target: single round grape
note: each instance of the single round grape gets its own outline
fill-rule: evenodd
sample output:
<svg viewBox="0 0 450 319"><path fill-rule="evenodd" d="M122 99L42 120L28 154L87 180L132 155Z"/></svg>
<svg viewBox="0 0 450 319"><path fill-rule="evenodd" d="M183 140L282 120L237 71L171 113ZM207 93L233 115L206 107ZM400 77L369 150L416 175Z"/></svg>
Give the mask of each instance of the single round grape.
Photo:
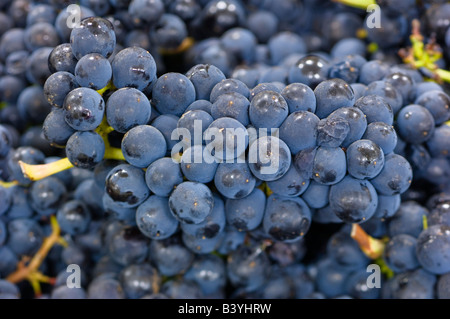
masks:
<svg viewBox="0 0 450 319"><path fill-rule="evenodd" d="M234 199L239 199L245 197L250 194L253 190L255 186L256 181L251 172L247 163L238 163L220 163L217 168L214 179L214 184L220 193L227 198Z"/></svg>
<svg viewBox="0 0 450 319"><path fill-rule="evenodd" d="M193 83L184 75L180 73L170 72L160 76L155 83L152 90L152 103L161 114L172 114L177 116L181 116L189 105L195 101L196 97L196 92Z"/></svg>
<svg viewBox="0 0 450 319"><path fill-rule="evenodd" d="M177 231L179 223L175 217L170 211L167 198L154 195L149 197L146 201L139 205L136 211L136 222L139 229L144 235L152 239L158 240L167 238L173 235Z"/></svg>
<svg viewBox="0 0 450 319"><path fill-rule="evenodd" d="M369 124L373 122L383 122L389 125L392 125L394 116L391 106L389 105L383 97L375 95L366 95L356 100L354 107L355 106L362 110L366 116L367 123Z"/></svg>
<svg viewBox="0 0 450 319"><path fill-rule="evenodd" d="M267 199L267 203L263 221L264 230L277 241L283 241L288 242L295 241L304 236L309 230L311 223L311 211L305 202L299 198L290 198L273 194Z"/></svg>
<svg viewBox="0 0 450 319"><path fill-rule="evenodd" d="M135 207L142 203L149 196L150 192L145 182L145 174L143 170L128 164L120 164L109 172L106 178L106 187L105 185L106 192L116 203L122 207L128 208Z"/></svg>
<svg viewBox="0 0 450 319"><path fill-rule="evenodd" d="M333 185L339 182L346 176L347 168L346 157L344 151L339 147L322 147L318 147L315 153L312 170L312 178L317 182L323 185Z"/></svg>
<svg viewBox="0 0 450 319"><path fill-rule="evenodd" d="M147 167L156 160L165 156L167 149L166 142L161 132L152 126L148 125L138 125L129 130L123 137L121 145L122 151L127 162L137 167L143 168Z"/></svg>
<svg viewBox="0 0 450 319"><path fill-rule="evenodd" d="M289 169L291 162L291 153L286 143L274 136L262 136L250 145L249 152L249 166L254 176L264 181L273 181L282 177Z"/></svg>
<svg viewBox="0 0 450 319"><path fill-rule="evenodd" d="M92 89L81 87L73 90L68 93L64 101L63 107L65 112L65 118L67 123L74 129L80 131L88 131L96 129L102 122L105 109L105 104L101 95Z"/></svg>
<svg viewBox="0 0 450 319"><path fill-rule="evenodd" d="M407 142L414 144L419 144L425 142L430 139L435 129L435 122L433 117L431 113L425 107L418 105L412 104L402 108L399 112L397 118L396 127L399 134L401 138Z"/></svg>
<svg viewBox="0 0 450 319"><path fill-rule="evenodd" d="M180 165L183 175L189 180L195 182L206 183L211 182L214 178L219 162L206 150L205 146L201 145L194 145L183 152Z"/></svg>
<svg viewBox="0 0 450 319"><path fill-rule="evenodd" d="M138 47L130 47L120 50L114 57L113 62L112 60L113 83L116 88L132 87L142 91L151 85L156 78L156 63L154 57L149 52L142 48Z"/></svg>
<svg viewBox="0 0 450 319"><path fill-rule="evenodd" d="M238 199L227 199L225 203L225 212L228 225L229 224L239 231L250 231L256 229L261 223L263 219L266 203L266 197L263 191L257 188L255 188L248 196Z"/></svg>
<svg viewBox="0 0 450 319"><path fill-rule="evenodd" d="M381 148L375 143L370 140L361 139L351 144L348 148L346 152L347 160L347 167L349 174L356 178L361 179L368 179L373 178L379 174L382 169L384 165L384 154Z"/></svg>
<svg viewBox="0 0 450 319"><path fill-rule="evenodd" d="M388 243L387 243L383 253L383 257L387 264L393 271L397 273L401 273L406 271L415 269L419 267L419 263L416 256L416 238L406 234L401 234L391 238Z"/></svg>
<svg viewBox="0 0 450 319"><path fill-rule="evenodd" d="M150 164L146 171L145 176L147 185L152 192L157 195L162 196L169 196L171 192L175 189L177 185L183 182L183 176L181 171L180 164L176 163L170 158L166 157L157 160Z"/></svg>
<svg viewBox="0 0 450 319"><path fill-rule="evenodd" d="M134 88L125 87L116 91L111 95L109 97L106 103L106 116L108 123L117 131L121 133L125 133L135 126L148 124L151 114L151 106L147 97L140 91Z"/></svg>
<svg viewBox="0 0 450 319"><path fill-rule="evenodd" d="M317 140L317 127L320 119L313 113L306 111L297 111L290 114L282 124L281 123L279 134L280 139L284 141L289 147L293 155L297 154L299 151L316 146Z"/></svg>
<svg viewBox="0 0 450 319"><path fill-rule="evenodd" d="M434 225L422 231L417 239L416 250L417 257L420 264L424 269L434 274L444 274L450 272L450 257L448 253L450 242L450 227L442 225Z"/></svg>
<svg viewBox="0 0 450 319"><path fill-rule="evenodd" d="M39 215L44 216L49 216L56 213L60 204L65 198L66 194L66 188L60 180L54 176L50 176L50 177L37 181L33 183L30 189L29 197L30 205Z"/></svg>
<svg viewBox="0 0 450 319"><path fill-rule="evenodd" d="M186 77L191 81L195 88L196 96L197 99L202 99L209 100L212 90L214 86L226 78L222 71L214 65L206 64L199 64L194 66L186 72Z"/></svg>
<svg viewBox="0 0 450 319"><path fill-rule="evenodd" d="M67 141L66 148L66 154L69 160L74 166L82 168L92 168L102 160L105 152L105 145L103 140L100 135L92 131L77 131L73 133Z"/></svg>
<svg viewBox="0 0 450 319"><path fill-rule="evenodd" d="M347 223L361 223L370 219L374 214L378 204L378 198L376 190L369 181L356 179L348 175L340 182L331 186L329 197L331 207L337 216L343 221Z"/></svg>
<svg viewBox="0 0 450 319"><path fill-rule="evenodd" d="M354 105L355 101L354 93L350 85L346 82L338 78L324 81L318 84L314 91L317 106L315 114L321 119L326 117L336 110L343 107L351 107Z"/></svg>
<svg viewBox="0 0 450 319"><path fill-rule="evenodd" d="M173 191L169 198L169 206L171 211L180 222L198 224L205 220L205 219L212 211L214 204L212 193L210 189L204 184L193 182L183 182Z"/></svg>
<svg viewBox="0 0 450 319"><path fill-rule="evenodd" d="M405 192L410 186L412 181L413 174L411 166L407 160L403 157L397 154L391 153L385 156L385 164L381 171L375 178L371 179L371 182L377 191L379 193L383 195L390 195L401 194Z"/></svg>
<svg viewBox="0 0 450 319"><path fill-rule="evenodd" d="M315 55L307 55L299 60L295 65L290 68L288 78L289 83L302 83L314 88L320 83L325 80L326 80L328 71L327 66L329 62L319 56Z"/></svg>
<svg viewBox="0 0 450 319"><path fill-rule="evenodd" d="M397 134L393 126L387 124L383 122L373 122L368 125L366 130L362 138L363 139L370 140L379 146L383 151L385 155L389 154L393 152L397 144L398 139Z"/></svg>
<svg viewBox="0 0 450 319"><path fill-rule="evenodd" d="M84 56L91 53L98 53L106 58L110 57L114 50L116 43L116 39L113 25L109 20L99 17L90 17L82 20L79 25L73 28L70 35L70 42L74 56L79 60Z"/></svg>
<svg viewBox="0 0 450 319"><path fill-rule="evenodd" d="M280 93L272 91L262 91L253 97L250 104L249 111L249 117L251 124L257 128L264 128L268 129L277 128L281 125L288 115L289 110L286 102Z"/></svg>
<svg viewBox="0 0 450 319"><path fill-rule="evenodd" d="M112 75L112 68L110 62L102 55L98 53L91 53L87 54L80 58L76 65L75 70L75 75L76 79L80 86L87 87L91 88L95 90L99 90L105 87L111 79Z"/></svg>
<svg viewBox="0 0 450 319"><path fill-rule="evenodd" d="M89 224L91 220L91 215L89 210L87 206L82 202L78 200L72 200L64 203L63 206L58 209L56 216L58 222L63 232L72 235L78 235L83 233L87 231Z"/></svg>
<svg viewBox="0 0 450 319"><path fill-rule="evenodd" d="M47 100L52 106L62 108L66 97L71 91L80 86L77 81L74 75L68 72L63 71L59 71L52 74L46 81L44 85L44 94Z"/></svg>

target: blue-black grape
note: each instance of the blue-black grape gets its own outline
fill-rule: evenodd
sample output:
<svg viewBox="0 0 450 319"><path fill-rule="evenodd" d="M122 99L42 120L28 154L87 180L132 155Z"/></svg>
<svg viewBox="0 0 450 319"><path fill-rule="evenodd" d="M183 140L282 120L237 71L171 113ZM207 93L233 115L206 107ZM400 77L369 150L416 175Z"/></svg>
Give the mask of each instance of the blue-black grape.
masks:
<svg viewBox="0 0 450 319"><path fill-rule="evenodd" d="M223 80L215 85L212 90L210 96L209 100L213 103L215 102L220 95L233 92L238 93L242 95L246 98L249 98L250 94L250 91L246 84L241 81L237 79L228 78L228 79Z"/></svg>
<svg viewBox="0 0 450 319"><path fill-rule="evenodd" d="M151 125L162 133L166 142L167 148L168 153L170 154L175 145L179 142L177 139L173 139L172 136L173 132L177 132L177 126L179 118L178 116L167 114L162 114L164 115L159 115L150 122ZM153 108L152 111L152 115L155 113Z"/></svg>
<svg viewBox="0 0 450 319"><path fill-rule="evenodd" d="M180 236L175 235L166 239L160 240L152 240L149 247L149 258L155 265L161 275L166 276L174 276L178 274L186 272L189 268L194 260L195 254L182 243Z"/></svg>
<svg viewBox="0 0 450 319"><path fill-rule="evenodd" d="M87 87L91 88L95 90L99 90L105 87L111 79L112 75L112 68L110 62L102 55L98 53L91 53L87 54L80 58L76 65L75 70L75 76L77 81L80 86Z"/></svg>
<svg viewBox="0 0 450 319"><path fill-rule="evenodd" d="M292 162L287 172L280 178L276 180L267 182L267 186L273 193L284 196L291 197L295 197L300 195L304 193L307 189L310 183L310 179L305 177L296 169L294 164Z"/></svg>
<svg viewBox="0 0 450 319"><path fill-rule="evenodd" d="M125 299L125 294L121 285L118 280L111 276L98 276L92 280L87 288L87 299Z"/></svg>
<svg viewBox="0 0 450 319"><path fill-rule="evenodd" d="M179 222L171 212L169 208L168 199L167 197L162 197L155 195L151 196L145 201L139 205L136 211L136 223L140 231L146 236L152 239L158 240L167 238L173 235L178 229Z"/></svg>
<svg viewBox="0 0 450 319"><path fill-rule="evenodd" d="M450 257L448 254L450 242L450 227L442 225L434 225L422 231L417 239L416 250L417 258L421 266L426 270L434 274L444 274L450 271Z"/></svg>
<svg viewBox="0 0 450 319"><path fill-rule="evenodd" d="M399 208L395 214L389 221L388 227L389 235L392 237L401 234L407 234L417 238L423 229L423 222L425 217L426 219L429 215L429 211L427 209L416 202L412 201L404 201Z"/></svg>
<svg viewBox="0 0 450 319"><path fill-rule="evenodd" d="M132 87L142 91L151 85L156 78L156 62L152 55L144 49L139 47L130 47L122 50L117 53L112 61L113 83L117 88Z"/></svg>
<svg viewBox="0 0 450 319"><path fill-rule="evenodd" d="M346 153L347 159L347 167L349 174L356 178L361 179L368 179L372 178L376 176L380 173L384 166L384 154L381 148L377 144L370 140L363 139L352 143L347 149Z"/></svg>
<svg viewBox="0 0 450 319"><path fill-rule="evenodd" d="M250 123L257 128L264 128L268 129L277 128L281 125L286 118L289 111L288 106L281 94L274 91L262 91L254 96L251 101L249 109L249 113Z"/></svg>
<svg viewBox="0 0 450 319"><path fill-rule="evenodd" d="M289 73L288 78L289 83L302 83L314 88L320 83L325 80L326 80L328 71L327 64L328 66L328 61L321 57L317 55L308 55L298 60L296 64L289 69Z"/></svg>
<svg viewBox="0 0 450 319"><path fill-rule="evenodd" d="M411 104L404 107L399 111L397 118L396 124L396 128L398 132L400 137L407 142L414 144L419 144L425 142L430 139L435 129L435 122L433 116L428 109L420 105Z"/></svg>
<svg viewBox="0 0 450 319"><path fill-rule="evenodd" d="M223 117L228 117L233 118L239 121L242 125L247 126L249 123L249 111L250 103L247 98L243 95L234 91L229 93L223 93L217 97L212 105L211 110L211 114L214 119L217 119Z"/></svg>
<svg viewBox="0 0 450 319"><path fill-rule="evenodd" d="M386 101L391 107L394 115L400 110L403 105L403 98L400 92L391 84L385 81L379 80L372 82L368 84L367 89L365 95L376 95L381 97L385 99Z"/></svg>
<svg viewBox="0 0 450 319"><path fill-rule="evenodd" d="M64 43L55 47L51 52L48 59L48 64L49 70L53 73L60 71L65 71L74 74L76 65L78 61L73 54L72 49L70 43Z"/></svg>
<svg viewBox="0 0 450 319"><path fill-rule="evenodd" d="M98 17L91 17L82 20L79 25L72 29L70 36L70 41L73 53L76 58L79 59L88 54L93 53L98 53L107 58L113 53L116 43L116 39L113 25L109 20Z"/></svg>
<svg viewBox="0 0 450 319"><path fill-rule="evenodd" d="M198 256L194 261L189 269L184 276L186 279L191 280L197 283L200 287L202 291L205 295L209 295L217 292L225 288L226 284L226 270L224 261L220 257L213 255L205 255L203 256Z"/></svg>
<svg viewBox="0 0 450 319"><path fill-rule="evenodd" d="M319 263L317 271L316 284L318 292L322 293L326 298L333 298L343 294L346 292L346 287L347 281L351 272L348 268L340 266L334 260L330 259L324 259Z"/></svg>
<svg viewBox="0 0 450 319"><path fill-rule="evenodd" d="M245 127L238 120L228 117L222 117L213 121L205 131L203 135L208 152L215 157L218 162L229 160L240 159L247 148L249 141L248 133Z"/></svg>
<svg viewBox="0 0 450 319"><path fill-rule="evenodd" d="M364 269L353 272L347 279L346 290L350 296L356 299L378 299L381 293L379 288L369 286L367 282L368 272Z"/></svg>
<svg viewBox="0 0 450 319"><path fill-rule="evenodd" d="M189 69L186 74L187 78L191 81L194 86L197 99L204 99L209 100L212 90L216 84L220 82L226 78L222 71L214 65L204 64L198 64Z"/></svg>
<svg viewBox="0 0 450 319"><path fill-rule="evenodd" d="M183 152L181 159L180 166L184 177L191 181L195 182L206 183L210 182L214 179L218 165L219 165L218 161L208 152L204 145L194 145Z"/></svg>
<svg viewBox="0 0 450 319"><path fill-rule="evenodd" d="M283 241L290 242L295 241L303 237L309 230L311 223L311 211L305 202L300 198L291 198L273 194L267 199L267 203L264 215L263 224L264 230L273 238L278 241Z"/></svg>
<svg viewBox="0 0 450 319"><path fill-rule="evenodd" d="M341 267L351 270L356 270L360 269L364 267L369 263L369 259L361 250L359 246L354 239L350 237L350 234L342 230L333 234L329 239L326 246L327 255L336 263Z"/></svg>
<svg viewBox="0 0 450 319"><path fill-rule="evenodd" d="M339 123L342 120L338 119L341 118L347 121L349 125L349 131L345 137L341 144L342 147L348 147L352 143L360 139L363 135L367 127L367 122L365 114L358 108L354 107L343 107L336 110L330 114L327 118L331 120L331 124L336 121ZM338 130L335 134L337 133L338 140L342 139L342 135L340 135Z"/></svg>
<svg viewBox="0 0 450 319"><path fill-rule="evenodd" d="M137 206L147 199L150 193L150 191L145 182L145 175L144 171L129 164L120 164L111 170L106 177L106 192L116 203L122 207L128 208Z"/></svg>
<svg viewBox="0 0 450 319"><path fill-rule="evenodd" d="M312 180L309 184L307 189L304 192L301 197L308 205L311 208L316 209L325 207L329 201L329 190L330 186L322 184Z"/></svg>
<svg viewBox="0 0 450 319"><path fill-rule="evenodd" d="M144 261L147 257L148 253L148 245L149 239L143 235L139 229L135 226L126 226L113 235L108 245L108 250L110 255L114 261L123 266L125 266L134 263L140 263Z"/></svg>
<svg viewBox="0 0 450 319"><path fill-rule="evenodd" d="M251 144L249 151L249 166L255 176L261 180L266 181L271 181L279 179L286 173L290 166L291 162L291 154L287 145L280 139L274 136L266 136L264 135ZM301 168L298 172L302 173ZM299 168L298 164L296 168Z"/></svg>
<svg viewBox="0 0 450 319"><path fill-rule="evenodd" d="M416 252L416 245L417 241L416 238L406 234L401 234L390 238L390 239L385 248L383 253L383 257L387 264L394 272L401 273L406 271L415 269L419 267L419 263L417 259Z"/></svg>
<svg viewBox="0 0 450 319"><path fill-rule="evenodd" d="M59 44L59 37L55 28L52 23L44 22L39 22L29 26L25 30L24 37L24 41L27 48L30 52L42 47L54 47Z"/></svg>
<svg viewBox="0 0 450 319"><path fill-rule="evenodd" d="M31 219L19 218L13 220L8 223L7 228L8 234L9 234L6 245L10 248L12 252L19 256L24 255L31 256L37 252L42 243L44 239L44 234L43 230L39 224L35 221Z"/></svg>
<svg viewBox="0 0 450 319"><path fill-rule="evenodd" d="M225 203L225 211L227 223L231 225L236 229L240 231L250 231L256 229L261 224L264 214L266 199L265 193L256 187L248 196L240 199L227 199Z"/></svg>
<svg viewBox="0 0 450 319"><path fill-rule="evenodd" d="M179 184L171 194L169 198L169 206L171 211L178 220L185 223L191 223L198 224L204 221L208 215L212 212L214 206L214 202L212 193L208 186L204 184L195 182L184 182Z"/></svg>
<svg viewBox="0 0 450 319"><path fill-rule="evenodd" d="M65 98L63 105L66 122L74 129L80 131L88 131L96 129L102 121L105 109L105 103L101 95L92 89L81 87L82 88L77 88L69 92Z"/></svg>
<svg viewBox="0 0 450 319"><path fill-rule="evenodd" d="M44 216L48 216L56 213L61 202L66 195L66 188L62 182L57 178L51 175L50 177L34 182L31 186L29 195L30 205L39 215Z"/></svg>
<svg viewBox="0 0 450 319"><path fill-rule="evenodd" d="M161 196L168 196L175 189L177 185L183 182L183 176L181 170L180 164L174 162L171 158L163 157L150 164L145 174L146 181L147 185L152 192L156 195Z"/></svg>
<svg viewBox="0 0 450 319"><path fill-rule="evenodd" d="M371 122L367 127L362 139L370 140L380 147L385 155L392 153L395 149L398 139L397 134L393 126L387 124L383 122Z"/></svg>
<svg viewBox="0 0 450 319"><path fill-rule="evenodd" d="M152 126L148 125L138 125L129 130L123 137L121 145L122 151L127 162L137 167L143 168L147 167L156 160L162 157L166 154L167 148L166 142L161 132ZM142 142L146 140L146 144Z"/></svg>
<svg viewBox="0 0 450 319"><path fill-rule="evenodd" d="M66 149L66 154L70 162L75 166L82 168L92 168L102 160L105 152L105 145L103 140L100 135L92 131L77 131L67 140Z"/></svg>
<svg viewBox="0 0 450 319"><path fill-rule="evenodd" d="M57 211L56 216L58 222L62 230L63 231L71 235L77 235L85 232L88 228L89 224L91 220L91 214L89 210L86 205L82 202L78 200L72 200L64 203Z"/></svg>
<svg viewBox="0 0 450 319"><path fill-rule="evenodd" d="M339 218L345 222L350 223L361 223L370 219L374 214L377 207L378 201L377 193L373 185L369 181L356 179L348 175L338 183L331 186L329 195L330 205L332 209Z"/></svg>
<svg viewBox="0 0 450 319"><path fill-rule="evenodd" d="M379 174L374 178L370 181L377 191L379 193L383 195L390 195L401 194L405 192L410 186L412 182L413 172L410 163L403 157L397 154L391 153L385 156L385 164Z"/></svg>
<svg viewBox="0 0 450 319"><path fill-rule="evenodd" d="M46 81L44 85L44 94L47 100L52 106L62 108L66 97L71 91L80 86L76 79L74 75L68 72L64 71L59 71L52 74Z"/></svg>
<svg viewBox="0 0 450 319"><path fill-rule="evenodd" d="M255 186L256 181L250 170L248 163L220 163L217 168L214 179L214 184L220 193L227 198L234 199L239 199L245 197L250 194L253 190Z"/></svg>
<svg viewBox="0 0 450 319"><path fill-rule="evenodd" d="M194 251L196 253L205 253L213 251L218 245L226 223L225 214L225 208L224 203L220 196L216 195L213 195L214 205L210 214L201 223L195 224L182 223L180 226L183 233L183 240L187 247Z"/></svg>
<svg viewBox="0 0 450 319"><path fill-rule="evenodd" d="M170 72L160 76L155 83L152 90L152 103L161 114L172 114L177 116L181 116L189 105L195 101L196 97L196 91L193 83L184 75L180 73Z"/></svg>
<svg viewBox="0 0 450 319"><path fill-rule="evenodd" d="M270 262L265 251L260 249L257 245L253 244L251 245L242 245L228 255L227 264L227 277L233 286L238 287L244 287L248 291L254 291L261 287L264 283L271 270Z"/></svg>
<svg viewBox="0 0 450 319"><path fill-rule="evenodd" d="M355 101L354 93L350 85L346 82L340 79L332 79L321 82L314 90L314 93L316 97L317 103L316 115L320 118L325 118L334 111L339 108L346 107L352 107Z"/></svg>
<svg viewBox="0 0 450 319"><path fill-rule="evenodd" d="M284 141L289 147L293 155L297 154L299 151L316 146L317 140L317 127L319 123L319 118L313 113L306 111L296 111L289 115L280 126L279 135L280 139Z"/></svg>
<svg viewBox="0 0 450 319"><path fill-rule="evenodd" d="M129 14L132 16L136 25L151 25L156 23L160 19L164 12L164 5L163 1L159 0L133 0L129 3L128 10Z"/></svg>
<svg viewBox="0 0 450 319"><path fill-rule="evenodd" d="M382 298L387 299L433 299L435 294L436 276L420 268L418 269L397 274L393 278L386 282L382 288Z"/></svg>
<svg viewBox="0 0 450 319"><path fill-rule="evenodd" d="M363 111L366 116L367 123L369 124L373 122L383 122L389 125L393 125L393 112L391 107L384 98L376 95L366 95L357 100L356 101L354 106L359 108Z"/></svg>
<svg viewBox="0 0 450 319"><path fill-rule="evenodd" d="M400 193L395 195L378 195L378 205L376 210L373 216L375 218L381 218L382 220L393 217L397 212L400 206L401 202L401 197Z"/></svg>
<svg viewBox="0 0 450 319"><path fill-rule="evenodd" d="M202 137L207 128L210 126L214 119L210 114L205 111L201 110L193 110L191 111L186 111L179 119L177 123L177 134L183 137L182 140L183 145L188 147L192 145L201 145L203 142Z"/></svg>
<svg viewBox="0 0 450 319"><path fill-rule="evenodd" d="M142 297L147 294L157 293L155 292L161 287L162 280L157 271L157 270L147 263L141 264L133 264L128 266L121 271L119 277L120 282L124 292L127 298L132 299L138 299Z"/></svg>
<svg viewBox="0 0 450 319"><path fill-rule="evenodd" d="M312 178L317 182L324 185L333 185L341 181L346 175L347 169L346 156L343 150L339 147L324 147L322 146L317 148L313 162L312 173Z"/></svg>

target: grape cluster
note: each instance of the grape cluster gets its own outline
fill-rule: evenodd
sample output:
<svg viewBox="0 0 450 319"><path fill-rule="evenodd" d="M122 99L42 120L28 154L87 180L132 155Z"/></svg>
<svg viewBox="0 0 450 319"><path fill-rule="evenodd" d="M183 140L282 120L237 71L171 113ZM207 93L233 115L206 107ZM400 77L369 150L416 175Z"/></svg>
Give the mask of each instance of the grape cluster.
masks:
<svg viewBox="0 0 450 319"><path fill-rule="evenodd" d="M145 0L86 0L66 11L69 1L14 0L0 5L0 298L102 299L229 298L300 299L450 299L450 99L446 82L449 57L437 50L450 48L449 5L440 1L379 1L382 27L369 28L370 12L355 10L335 1ZM78 289L70 288L68 266L78 265L82 280ZM368 268L381 272L380 285L370 285ZM70 26L74 13L81 20ZM366 0L352 2L367 7Z"/></svg>

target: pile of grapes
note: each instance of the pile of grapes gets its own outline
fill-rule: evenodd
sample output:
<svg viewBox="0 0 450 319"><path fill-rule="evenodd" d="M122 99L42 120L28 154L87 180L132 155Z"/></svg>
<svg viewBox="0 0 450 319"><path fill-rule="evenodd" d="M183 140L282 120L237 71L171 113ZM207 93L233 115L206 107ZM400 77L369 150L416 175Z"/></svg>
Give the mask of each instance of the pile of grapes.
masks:
<svg viewBox="0 0 450 319"><path fill-rule="evenodd" d="M195 298L234 299L450 299L450 89L450 2L439 0L133 0L0 0L0 299L191 299Z"/></svg>

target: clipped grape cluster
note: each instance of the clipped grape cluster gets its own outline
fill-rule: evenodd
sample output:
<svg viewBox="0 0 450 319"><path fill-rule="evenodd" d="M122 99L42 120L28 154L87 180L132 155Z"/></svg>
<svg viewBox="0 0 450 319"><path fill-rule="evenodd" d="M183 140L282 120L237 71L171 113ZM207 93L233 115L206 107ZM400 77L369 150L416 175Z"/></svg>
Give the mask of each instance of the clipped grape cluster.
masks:
<svg viewBox="0 0 450 319"><path fill-rule="evenodd" d="M0 298L107 299L217 298L314 299L450 299L450 109L448 59L450 44L449 4L441 1L379 1L382 28L367 28L371 13L346 6L365 8L375 1L141 0L86 0L68 9L69 1L0 0ZM81 272L81 288L68 286L68 265L78 265ZM378 269L380 276L371 286L368 269Z"/></svg>

